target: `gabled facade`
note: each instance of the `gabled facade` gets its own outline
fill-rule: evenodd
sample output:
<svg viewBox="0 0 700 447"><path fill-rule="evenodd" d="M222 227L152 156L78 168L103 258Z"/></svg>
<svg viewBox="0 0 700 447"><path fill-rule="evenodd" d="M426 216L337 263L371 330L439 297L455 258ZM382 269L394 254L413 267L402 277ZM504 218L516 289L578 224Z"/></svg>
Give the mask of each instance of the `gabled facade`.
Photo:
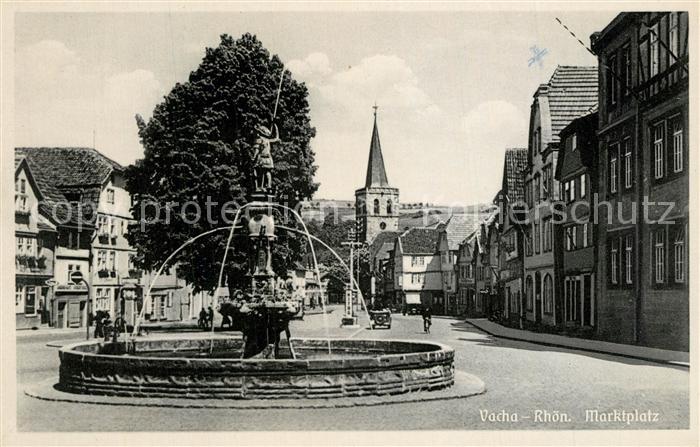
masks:
<svg viewBox="0 0 700 447"><path fill-rule="evenodd" d="M592 49L598 56L600 81L598 127L600 180L599 185L600 200L610 202L611 208L601 207L598 219L598 337L625 343L636 343L654 347L682 350L689 349L689 292L688 288L689 260L688 206L689 188L689 132L688 55L689 17L687 12L647 12L643 13L621 13L602 31L591 36Z"/></svg>
<svg viewBox="0 0 700 447"><path fill-rule="evenodd" d="M464 307L464 304L459 304L457 289L458 275L457 260L460 242L464 240L466 236L475 231L478 226L479 214L456 214L451 216L442 228L440 232L438 246L438 251L440 258L440 264L442 280L442 289L445 300L445 306L442 312L447 315L459 315L459 309Z"/></svg>
<svg viewBox="0 0 700 447"><path fill-rule="evenodd" d="M503 317L513 323L519 323L524 316L523 285L523 260L525 239L523 233L525 228L524 184L524 173L527 166L527 148L508 148L505 153L504 166L501 189L496 199L496 205L498 206L501 224L499 250L500 289L502 293L502 301Z"/></svg>
<svg viewBox="0 0 700 447"><path fill-rule="evenodd" d="M403 233L396 240L393 252L394 280L394 290L405 310L409 306L421 305L431 307L434 314L442 314L444 307L444 297L442 293L442 287L440 263L440 259L437 253L437 245L439 234L439 229L427 228L413 228Z"/></svg>
<svg viewBox="0 0 700 447"><path fill-rule="evenodd" d="M473 315L476 304L475 265L474 267L473 256L475 248L476 231L472 233L459 243L457 257L457 274L458 278L457 283L457 315Z"/></svg>
<svg viewBox="0 0 700 447"><path fill-rule="evenodd" d="M547 84L541 84L535 93L531 108L528 153L528 164L525 179L525 200L528 206L528 228L525 235L527 239L524 266L526 305L525 317L533 323L554 326L562 321L556 314L561 311L555 307L555 275L553 245L553 229L552 214L553 203L558 199L560 185L554 178L560 145L559 133L571 120L592 109L597 104L597 91L598 79L596 67L558 66Z"/></svg>
<svg viewBox="0 0 700 447"><path fill-rule="evenodd" d="M15 158L15 261L15 302L16 328L37 328L49 323L49 308L53 297L51 288L47 281L53 278L53 273L56 238L56 226L39 213L39 204L43 198L25 157Z"/></svg>

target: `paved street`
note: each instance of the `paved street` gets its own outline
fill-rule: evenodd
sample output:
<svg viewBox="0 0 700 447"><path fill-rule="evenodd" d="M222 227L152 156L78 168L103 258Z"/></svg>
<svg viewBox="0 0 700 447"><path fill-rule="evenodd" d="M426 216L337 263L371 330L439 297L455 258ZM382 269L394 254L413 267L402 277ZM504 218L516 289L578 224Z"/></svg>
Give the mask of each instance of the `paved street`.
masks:
<svg viewBox="0 0 700 447"><path fill-rule="evenodd" d="M683 428L688 426L689 369L600 354L595 354L494 338L456 319L434 317L430 336L423 334L420 317L395 314L392 330L340 329L337 324L343 308L335 307L330 315L310 315L302 322L293 322L293 336L352 335L356 338L430 339L448 344L456 349L456 368L478 376L486 383L487 392L479 396L458 400L392 405L390 412L384 406L335 409L267 410L263 419L260 411L219 409L205 410L105 406L48 402L30 398L22 394L23 386L58 375L58 350L45 344L80 339L84 333L48 334L22 334L17 339L18 431L143 430L388 430L515 429L538 428L546 429ZM585 422L585 410L659 413L657 422ZM546 419L556 413L567 413L569 422L538 422L538 418ZM492 418L504 419L506 411L511 422L488 421Z"/></svg>

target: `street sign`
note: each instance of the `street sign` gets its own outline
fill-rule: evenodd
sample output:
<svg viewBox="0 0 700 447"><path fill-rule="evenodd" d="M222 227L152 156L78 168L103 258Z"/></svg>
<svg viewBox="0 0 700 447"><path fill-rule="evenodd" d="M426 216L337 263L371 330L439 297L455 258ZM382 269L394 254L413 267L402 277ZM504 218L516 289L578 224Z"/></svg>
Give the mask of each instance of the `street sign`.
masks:
<svg viewBox="0 0 700 447"><path fill-rule="evenodd" d="M52 287L56 286L59 283L55 280L53 279L49 279L45 281L45 283L46 285Z"/></svg>
<svg viewBox="0 0 700 447"><path fill-rule="evenodd" d="M75 285L82 283L84 279L83 275L81 271L72 271L70 274L70 279Z"/></svg>

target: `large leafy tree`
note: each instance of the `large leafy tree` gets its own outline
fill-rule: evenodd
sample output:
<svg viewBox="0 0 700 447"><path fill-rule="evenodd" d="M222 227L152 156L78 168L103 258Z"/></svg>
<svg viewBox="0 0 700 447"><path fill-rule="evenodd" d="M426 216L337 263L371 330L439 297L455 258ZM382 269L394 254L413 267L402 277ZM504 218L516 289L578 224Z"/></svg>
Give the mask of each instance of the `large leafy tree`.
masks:
<svg viewBox="0 0 700 447"><path fill-rule="evenodd" d="M314 154L309 145L316 131L310 124L307 88L284 71L283 64L277 56L269 53L255 36L246 33L237 40L222 34L218 48L208 48L200 66L191 73L187 82L177 84L157 107L148 123L137 115L138 132L145 152L144 157L126 169L127 188L134 199L132 210L136 223L129 227L128 240L138 251L137 263L144 269L157 269L174 250L194 236L215 228L229 225L236 207L245 204L253 182L255 125L271 126L280 80L283 78L275 121L282 141L271 146L275 164L273 185L280 201L293 208L302 199L312 196L318 186L314 181ZM197 290L212 290L215 286L228 232L222 231L192 243L176 261L179 275L194 285ZM280 276L304 253L304 240L296 234L282 234L275 244L273 267ZM248 242L246 237L236 237L225 268L231 285L243 284ZM285 222L285 216L278 216L278 221Z"/></svg>

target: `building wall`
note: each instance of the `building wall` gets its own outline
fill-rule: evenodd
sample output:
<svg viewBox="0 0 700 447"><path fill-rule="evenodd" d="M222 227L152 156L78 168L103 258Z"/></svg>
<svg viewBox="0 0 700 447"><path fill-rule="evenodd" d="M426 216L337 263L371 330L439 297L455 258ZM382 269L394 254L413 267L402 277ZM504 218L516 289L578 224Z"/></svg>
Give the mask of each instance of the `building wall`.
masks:
<svg viewBox="0 0 700 447"><path fill-rule="evenodd" d="M384 231L398 231L399 213L399 191L397 188L385 187L369 187L360 189L356 191L356 204L355 206L357 219L360 227L360 236L362 241L369 242L373 241L377 234ZM378 200L379 204L379 212L375 214L374 204L374 200ZM387 205L391 200L391 213L388 214Z"/></svg>
<svg viewBox="0 0 700 447"><path fill-rule="evenodd" d="M53 276L54 258L56 235L49 222L38 214L38 193L30 181L25 163L22 164L15 176L15 318L17 329L40 327L49 323L49 309L51 297L51 289L45 282Z"/></svg>
<svg viewBox="0 0 700 447"><path fill-rule="evenodd" d="M528 243L532 245L532 254L525 253L524 264L525 276L531 276L534 282L538 272L541 278L539 291L543 292L543 282L547 274L552 275L555 285L554 270L554 255L553 250L545 251L543 242L544 236L544 220L552 218L551 207L551 201L559 197L559 183L552 178L552 190L545 193L543 186L545 179L544 169L549 169L553 177L556 170L558 155L556 149L557 145L552 142L551 126L546 86L540 88L536 94L531 111L531 121L529 135L529 165L525 179L526 199L529 205L528 218L530 235ZM553 297L554 305L554 312L545 312L543 294L538 301L535 286L535 296L533 309L526 311L526 318L531 321L536 321L548 325L556 325L556 297ZM540 234L535 237L535 230ZM539 301L542 305L538 307Z"/></svg>
<svg viewBox="0 0 700 447"><path fill-rule="evenodd" d="M622 59L625 44L630 46L631 60L630 82L634 87L635 94L625 95L621 86L600 69L599 165L604 167L599 184L602 198L615 203L612 220L604 219L598 230L598 287L600 300L598 334L603 339L670 349L687 350L689 343L688 323L689 319L687 278L688 264L687 248L689 240L686 226L685 232L685 282L677 283L669 274L672 270L673 244L669 241L677 227L667 226L657 227L644 219L642 202L673 202L677 206L667 219L686 225L688 216L688 164L678 175L667 170L662 181L655 180L653 169L653 142L652 125L664 123L664 139L665 169L671 166L672 133L666 120L679 113L684 145L684 160L687 164L688 144L688 73L679 66L687 60L688 13L679 13L679 64L670 57L663 45L659 45L659 71L654 77L650 72L650 35L646 24L659 24L656 32L665 46L669 46L669 13L631 13L621 15L603 35L594 35L591 39L600 62L620 67L613 58ZM618 151L627 136L633 151L634 169L634 184L630 191L620 187L617 193L610 192L611 167L610 160ZM621 252L620 236L633 237L633 284L613 284L611 276L611 250L615 247ZM653 235L661 227L665 232L665 280L661 285L655 282ZM620 222L616 220L618 208L630 214L635 201L639 210L637 222ZM663 212L662 208L652 207L648 209L651 222ZM604 209L601 218L611 214Z"/></svg>

